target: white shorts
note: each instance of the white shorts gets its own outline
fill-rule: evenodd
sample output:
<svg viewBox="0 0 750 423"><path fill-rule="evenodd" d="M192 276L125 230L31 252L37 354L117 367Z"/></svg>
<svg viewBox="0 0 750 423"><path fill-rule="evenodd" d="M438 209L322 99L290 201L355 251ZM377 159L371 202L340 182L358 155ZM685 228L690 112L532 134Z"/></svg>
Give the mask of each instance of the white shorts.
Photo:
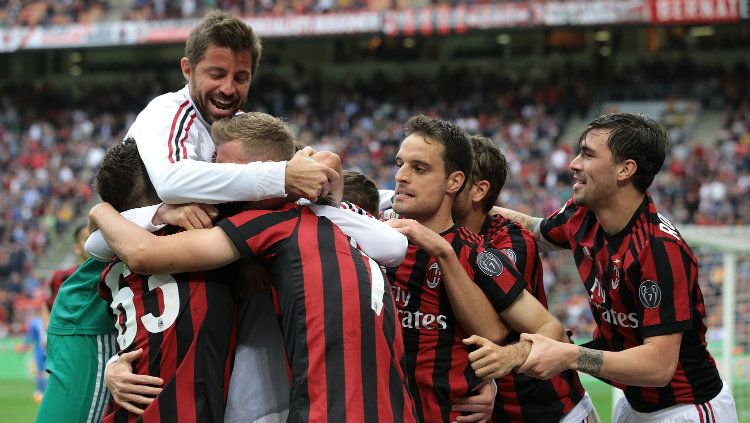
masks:
<svg viewBox="0 0 750 423"><path fill-rule="evenodd" d="M698 422L709 423L738 423L737 411L734 400L728 386L725 383L719 394L708 402L701 404L686 404L676 405L659 411L648 413L642 413L634 411L624 396L618 401L613 412L612 423L635 423L639 422L660 423L694 423Z"/></svg>
<svg viewBox="0 0 750 423"><path fill-rule="evenodd" d="M578 404L565 415L560 421L560 423L600 423L600 420L589 395L585 393L584 397L580 400Z"/></svg>

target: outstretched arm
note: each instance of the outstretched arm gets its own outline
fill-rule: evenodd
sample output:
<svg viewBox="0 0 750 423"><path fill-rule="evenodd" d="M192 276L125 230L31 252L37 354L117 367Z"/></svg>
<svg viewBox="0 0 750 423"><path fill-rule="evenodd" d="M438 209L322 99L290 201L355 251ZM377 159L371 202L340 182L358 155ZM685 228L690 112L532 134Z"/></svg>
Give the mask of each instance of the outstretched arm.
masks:
<svg viewBox="0 0 750 423"><path fill-rule="evenodd" d="M508 219L519 223L530 232L534 234L539 246L539 252L547 252L561 249L562 248L549 242L541 233L541 225L543 218L539 217L535 217L513 210L496 206L491 209L490 214L494 215L498 214Z"/></svg>
<svg viewBox="0 0 750 423"><path fill-rule="evenodd" d="M121 260L125 262L132 271L143 274L162 274L214 269L230 263L240 258L239 252L226 234L220 228L198 229L167 236L157 236L126 220L108 203L100 203L91 210L89 216L100 229L106 240Z"/></svg>
<svg viewBox="0 0 750 423"><path fill-rule="evenodd" d="M121 216L152 233L167 224L181 227L187 230L212 227L212 220L218 216L216 208L207 204L192 203L180 205L173 205L163 203L124 211ZM89 221L89 228L91 233L85 244L85 251L93 258L100 261L109 261L115 254L106 241L94 222Z"/></svg>
<svg viewBox="0 0 750 423"><path fill-rule="evenodd" d="M521 339L532 342L532 349L527 360L518 371L540 379L547 379L566 369L572 369L631 386L654 387L666 386L673 377L678 363L682 332L645 338L644 344L618 352L602 351L560 342L536 335L523 334Z"/></svg>

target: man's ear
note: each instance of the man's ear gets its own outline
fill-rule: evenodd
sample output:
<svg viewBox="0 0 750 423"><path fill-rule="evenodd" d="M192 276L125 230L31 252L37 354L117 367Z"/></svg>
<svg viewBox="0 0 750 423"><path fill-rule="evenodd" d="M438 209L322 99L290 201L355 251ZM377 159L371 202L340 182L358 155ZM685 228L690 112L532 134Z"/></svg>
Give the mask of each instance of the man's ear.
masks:
<svg viewBox="0 0 750 423"><path fill-rule="evenodd" d="M465 180L465 174L461 171L453 171L448 177L446 192L450 194L454 194L458 192L463 185Z"/></svg>
<svg viewBox="0 0 750 423"><path fill-rule="evenodd" d="M634 176L637 170L637 164L633 159L628 159L619 165L619 169L617 177L618 177L618 181L624 181Z"/></svg>
<svg viewBox="0 0 750 423"><path fill-rule="evenodd" d="M490 185L489 181L485 180L481 180L475 183L474 182L475 190L472 196L471 201L476 203L477 202L482 202L488 193L489 189L490 189Z"/></svg>
<svg viewBox="0 0 750 423"><path fill-rule="evenodd" d="M180 65L183 75L187 81L192 81L192 70L189 61L187 57L183 57L180 62Z"/></svg>

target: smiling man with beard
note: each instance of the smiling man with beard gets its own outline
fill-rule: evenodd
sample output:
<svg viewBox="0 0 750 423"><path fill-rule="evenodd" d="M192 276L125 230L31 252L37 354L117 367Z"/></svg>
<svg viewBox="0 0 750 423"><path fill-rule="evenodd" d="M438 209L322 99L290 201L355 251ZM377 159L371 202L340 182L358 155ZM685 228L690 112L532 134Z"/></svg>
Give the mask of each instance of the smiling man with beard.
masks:
<svg viewBox="0 0 750 423"><path fill-rule="evenodd" d="M177 204L190 202L217 203L235 201L252 201L289 195L293 198L316 199L326 183L339 177L335 171L309 158L310 150L301 151L289 161L243 164L229 164L209 163L215 161L215 147L210 134L211 125L214 121L239 113L246 102L251 81L256 72L261 54L260 38L248 25L226 12L212 11L191 31L186 43L185 54L179 65L188 84L181 90L164 94L153 99L138 116L125 137L137 140L138 150L158 195L166 203Z"/></svg>

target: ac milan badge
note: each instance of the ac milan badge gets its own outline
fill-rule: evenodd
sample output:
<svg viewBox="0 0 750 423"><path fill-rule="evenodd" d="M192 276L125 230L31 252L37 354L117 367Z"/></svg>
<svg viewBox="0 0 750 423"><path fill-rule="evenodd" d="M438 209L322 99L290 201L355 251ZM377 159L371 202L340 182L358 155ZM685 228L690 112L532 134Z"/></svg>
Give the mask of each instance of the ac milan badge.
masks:
<svg viewBox="0 0 750 423"><path fill-rule="evenodd" d="M434 289L438 286L442 275L438 263L433 263L428 269L425 277L427 284L429 288Z"/></svg>

